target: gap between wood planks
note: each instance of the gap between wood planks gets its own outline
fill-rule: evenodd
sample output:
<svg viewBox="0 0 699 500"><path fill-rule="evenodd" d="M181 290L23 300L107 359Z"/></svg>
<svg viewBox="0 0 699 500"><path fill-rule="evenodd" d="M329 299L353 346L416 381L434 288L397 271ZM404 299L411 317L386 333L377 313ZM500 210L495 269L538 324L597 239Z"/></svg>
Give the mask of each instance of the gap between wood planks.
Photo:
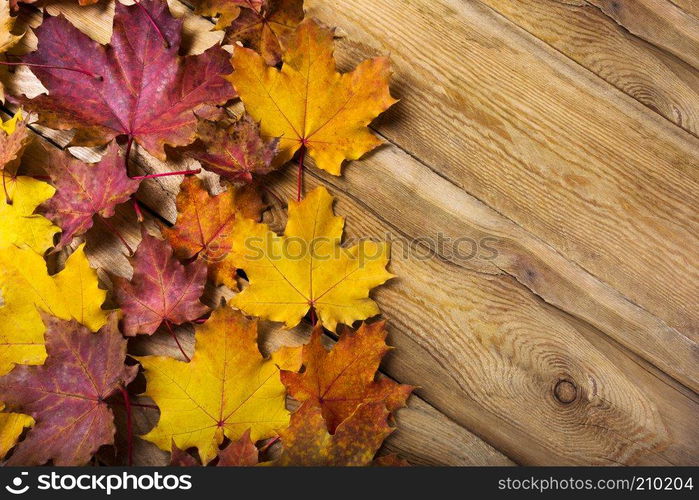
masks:
<svg viewBox="0 0 699 500"><path fill-rule="evenodd" d="M632 307L655 319L664 330L685 340L678 343L689 345L692 341L678 330L671 327L664 321L630 298L584 267L562 255L559 251L513 220L507 217L501 212L456 184L432 166L399 144L384 135L374 127L376 133L399 149L430 170L488 207L505 220L511 223L528 236L548 247L550 251L577 269L582 274L594 279L602 286L598 289L606 288L610 293L617 294ZM551 300L542 291L507 269L499 266L500 270L514 278L536 295L548 303L584 320L589 321L593 317L589 314L581 314L568 304L569 307ZM666 362L662 356L654 356L651 361L666 369L675 378L681 383L696 391L699 387L699 382L691 379L691 375L678 373L672 363ZM646 109L650 109L638 100L619 89L595 73L554 48L556 52L564 56L569 61L573 61L578 66L584 68L586 73L594 75L596 80L601 82L628 98L641 105ZM600 323L593 321L591 324L600 329L613 338L648 360L648 353L642 353L638 347L628 340L623 339L613 330L606 328L600 328ZM496 10L479 0L479 4L491 11L511 25L516 26L518 30L522 30L541 43L545 43L538 38L530 34ZM693 135L669 120L676 130ZM184 1L184 5L191 10L194 9Z"/></svg>
<svg viewBox="0 0 699 500"><path fill-rule="evenodd" d="M421 413L434 413L430 419L432 424L437 414L449 424L433 429L448 434L455 447L448 455L452 460L460 459L450 465L517 465L514 461L488 443L468 429L440 411L417 395L413 394L406 408L402 409L404 421L421 420L417 415ZM413 429L400 427L401 414L397 415L399 423L396 431L388 438L387 449L408 455L414 461L427 464L440 465L435 453L427 457L421 456L403 443L404 437L411 429L414 435L416 431L429 431L423 426L413 426ZM166 225L172 226L172 222L152 208L149 196L135 196L143 208L147 210L149 216ZM143 157L138 148L135 148L130 163L147 172L154 171L151 167L143 164ZM49 147L54 147L69 153L54 139L43 135L34 127L30 127L33 133L47 143ZM100 271L109 273L123 274L123 270L100 266ZM83 160L93 160L97 159L97 153L93 153L83 157ZM9 117L13 115L6 107L0 106L0 110ZM193 352L193 339L189 339L189 352ZM326 333L325 337L333 343L337 340ZM391 377L380 369L379 375L385 377ZM161 179L150 179L150 183L158 183ZM132 236L125 233L124 237ZM469 450L474 456L468 455ZM126 260L123 254L121 260ZM163 187L164 192L169 190ZM417 414L414 418L411 413ZM180 352L176 351L175 356ZM151 224L151 220L146 223Z"/></svg>
<svg viewBox="0 0 699 500"><path fill-rule="evenodd" d="M163 189L165 189L164 187Z"/></svg>
<svg viewBox="0 0 699 500"><path fill-rule="evenodd" d="M684 384L674 378L643 357L614 338L592 324L585 318L577 315L552 302L532 288L523 283L517 275L498 265L499 271L513 279L529 290L543 302L554 308L564 315L578 320L619 347L619 349L630 354L630 358L638 365L684 397L688 398L694 402L699 402L699 394ZM317 170L308 169L305 174L314 178L320 183L330 186L336 191L342 193L364 208L367 212L403 237L410 238L410 234L404 231L354 195L333 182L329 176L319 175ZM496 273L476 269L451 260L447 257L439 255L439 259L446 263L465 270L481 274L485 276L492 276ZM428 168L458 189L460 188L433 170L426 163L396 145L396 147L413 158L420 163ZM382 136L379 132L375 131L382 138L394 145L393 141ZM516 224L494 210L499 216L515 225ZM643 308L630 301L628 302L634 306L646 312ZM420 243L425 249L430 250L425 244ZM557 252L552 247L551 252ZM581 272L587 272L581 268Z"/></svg>
<svg viewBox="0 0 699 500"><path fill-rule="evenodd" d="M682 124L680 118L673 119L670 115L670 111L645 101L632 93L632 89L625 89L623 83L631 84L632 78L615 83L612 79L621 76L614 73L604 76L599 73L586 61L582 61L555 44L555 40L546 40L545 33L541 33L515 16L512 12L504 10L500 0L477 0L498 15L548 46L560 54L619 90L661 117L695 137L699 138L699 133L695 127L699 126L699 123L692 122L686 125ZM576 0L569 2L554 0L553 1L569 8L581 8L588 7L593 9L617 28L640 43L655 48L668 58L684 66L692 72L696 72L698 68L676 54L676 52L653 42L652 37L645 37L633 32L618 19L610 15L602 7L600 1L595 2L588 0ZM687 106L691 107L691 103L686 103L681 100L675 100L667 88L659 88L661 95L671 102L674 108L674 114L679 114L681 109L685 111ZM658 70L660 65L665 61L652 61L655 65L650 67L648 71ZM666 84L669 88L674 84L683 83L678 75L675 82L667 80ZM562 20L574 23L577 12L571 12L570 17ZM654 58L649 50L648 58ZM610 50L614 50L614 45L610 44ZM516 10L516 6L508 5ZM536 12L532 12L532 16L536 16ZM602 39L602 43L610 41ZM630 46L629 49L637 49Z"/></svg>
<svg viewBox="0 0 699 500"><path fill-rule="evenodd" d="M580 264L575 261L563 256L557 247L555 252L536 246L537 241L544 241L541 237L535 236L532 230L526 229L519 223L512 223L516 227L520 236L525 240L522 246L525 250L530 249L545 250L544 255L550 256L561 261L566 259L567 263L558 262L557 269L553 270L564 281L573 286L573 290L593 289L604 297L614 297L612 304L620 310L613 313L605 310L606 317L601 319L596 317L596 309L603 308L606 304L599 300L594 303L590 301L585 304L579 304L577 299L569 294L565 297L565 291L560 289L556 290L552 298L550 290L533 281L531 276L527 276L520 274L518 280L526 285L530 289L535 286L540 287L534 292L546 299L549 303L555 304L574 314L585 318L600 329L613 336L631 349L640 352L649 344L659 348L662 355L658 354L654 348L646 350L641 356L651 359L669 373L686 385L695 389L699 386L694 370L689 368L691 357L697 351L694 342L688 342L688 336L673 327L669 327L666 319L660 319L656 312L650 312L646 304L642 307L635 305L640 303L636 300L628 300L628 287L623 289L626 293L619 291L618 287L611 286L595 278L593 284L585 283L584 279L592 279L604 270L605 265L591 268L599 272L596 273L586 271L589 266ZM648 120L649 110L635 99L620 91L597 75L589 71L581 72L577 70L578 65L568 66L568 58L562 59L558 53L552 51L539 40L525 33L526 36L518 35L516 36L531 45L540 47L543 59L542 66L549 67L561 75L570 78L577 76L582 77L582 85L591 87L591 97L601 97L599 92L607 89L611 90L613 95L620 97L620 105L616 111L615 117L623 116L628 122L631 118ZM398 43L394 40L386 41L377 41L379 48L373 46L371 40L372 34L376 36L376 25L366 29L358 28L359 32L348 38L347 44L357 48L347 62L354 62L361 57L367 57L367 52L381 52L381 43ZM678 126L664 127L661 123L660 128L651 123L645 129L648 133L655 132L658 127L675 141L672 145L677 145L677 151L686 152L696 139ZM610 329L608 326L614 324L613 314L624 316L624 325L632 330L636 329L636 339L625 338L625 332L615 328ZM464 178L468 178L464 170L455 169L454 176L449 176L452 183L467 194L466 188L454 182L454 177L463 174ZM664 338L669 338L679 349L663 347L663 343L658 341ZM441 178L446 178L445 168L437 168L431 162L428 166L433 172L439 170ZM676 352L681 352L685 362L680 364L670 360L674 357ZM633 322L634 314L642 318L643 329L639 329L638 325ZM396 134L404 130L399 126L391 130L395 139ZM472 13L469 9L470 14L481 15L475 4ZM546 268L548 263L539 261L536 264L541 268ZM532 265L531 259L523 259L522 263L528 266ZM515 26L510 20L505 19L502 25ZM490 14L492 18L502 21L502 16ZM562 272L564 270L575 272L566 277ZM327 5L322 7L316 2L317 10L327 9ZM618 280L620 271L609 278ZM515 265L512 269L517 272L522 272ZM381 6L391 5L391 2L383 2ZM483 12L493 12L483 6ZM508 39L514 35L509 33L504 39ZM481 189L484 187L476 185L473 189ZM441 154L444 160L444 153L436 153L437 158ZM643 232L637 233L631 235L642 236ZM663 157L665 166L668 159ZM329 12L325 12L325 17L329 17ZM549 280L548 285L556 284ZM635 340L648 341L635 343ZM405 150L399 143L398 148ZM601 325L607 321L607 327ZM517 27L516 32L523 31ZM384 124L384 129L390 125ZM481 175L482 171L475 169ZM356 45L351 41L357 40ZM455 77L451 73L447 76ZM414 108L411 113L416 114ZM468 189L469 195L473 191ZM544 223L551 221L544 219ZM450 129L446 132L455 132ZM486 203L489 208L492 204ZM474 19L468 18L472 23ZM474 227L478 225L471 222ZM490 29L487 34L492 34ZM439 128L440 132L446 131ZM402 57L408 57L404 53ZM658 116L654 112L653 117ZM418 157L408 151L414 157ZM457 161L462 157L456 157ZM572 274L578 274L577 278ZM425 125L424 119L421 124ZM422 145L424 154L424 143ZM553 302L552 299L560 302ZM664 150L665 154L668 148ZM503 194L498 191L497 194ZM350 13L346 14L351 17Z"/></svg>
<svg viewBox="0 0 699 500"><path fill-rule="evenodd" d="M649 381L642 376L639 377L639 367L647 372L646 377L650 375L648 368L638 364L638 360L635 359L633 354L610 339L605 335L586 323L561 312L558 309L550 307L557 314L551 314L551 311L546 312L542 318L532 317L538 328L544 328L553 326L549 320L545 320L548 314L552 318L558 318L558 321L565 320L569 323L576 321L573 328L578 335L583 334L580 342L576 341L572 344L578 346L578 348L587 348L587 354L580 356L573 355L569 358L566 357L566 350L564 347L560 352L556 349L552 349L556 354L561 356L565 359L564 364L570 364L574 366L579 363L584 366L583 373L578 373L570 376L575 377L578 375L586 378L577 379L578 383L582 382L584 383L588 376L606 378L607 374L613 378L614 371L610 366L606 368L601 367L607 366L599 360L594 361L600 352L610 360L614 366L619 367L625 378L621 380L616 380L619 389L623 387L623 393L632 394L637 388L645 393L649 394L650 400L657 401L662 401L661 406L664 406L663 417L669 424L674 425L673 432L674 438L679 442L683 442L682 433L677 430L677 426L679 422L687 422L688 407L695 408L694 401L689 397L675 398L676 391L664 391L664 387L671 383L677 384L668 377L661 386L657 383ZM428 375L425 380L431 380L436 384L435 376L448 378L451 381L442 385L453 385L452 391L461 389L461 392L466 392L466 388L461 384L465 383L457 377L464 374L458 371L453 373L451 367L443 365L446 358L440 359L428 347L421 345L425 338L420 339L420 336L416 336L422 341L418 342L423 350L417 350L408 343L403 341L398 343L399 348L394 359L389 362L388 372L393 374L399 378L405 377L408 372L415 370L414 363L418 361L419 357L429 357L433 360L434 368L431 379ZM453 398L447 397L436 388L428 385L423 393L423 397L430 403L441 409L445 412L451 411L457 422L461 422L468 428L474 431L482 430L483 416L486 422L490 420L487 411L483 411L487 406L487 395L480 394L476 396L463 396L463 403L459 403L459 408L454 407L455 402ZM355 206L351 212L356 214L362 214L358 219L355 215L353 227L360 223L365 223L369 225L369 232L367 233L365 228L359 234L372 234L371 226L374 225L366 220L376 219L382 227L381 232L386 225L383 221L385 218L377 215L377 211L363 201L357 201L356 197L354 196L345 189L338 187L325 179L321 179L317 171L312 171L309 179L314 187L317 184L327 184L337 192L345 194L337 199L344 204L348 203ZM631 438L633 436L622 436L620 428L614 429L609 428L609 432L630 443L635 443L640 447L644 448L649 455L652 455L666 463L678 462L683 463L687 461L687 454L681 450L675 449L672 453L665 455L660 455L648 447L648 444ZM274 184L284 189L282 196L290 195L293 189L291 185L294 181L292 174L288 170L280 173L281 176L275 179ZM465 406L470 405L468 397L475 397L476 404L480 405L485 399L486 407L479 406L481 412L479 420L470 419L463 411ZM493 434L483 434L486 439L498 449L507 453L507 450L514 451L518 451L512 449L512 441L503 447L502 441L492 440ZM462 347L458 338L456 338L452 341L445 341L440 348L445 350L456 349ZM440 316L436 309L429 311L424 311L420 317L424 322L424 318L430 318L434 320ZM458 328L454 331L446 331L440 332L434 330L433 335L439 338L440 334L450 336L455 335L458 337ZM510 282L514 282L517 288L521 287L516 281L503 274L502 278L496 281L505 283ZM486 275L489 273L472 272L470 271L466 273L459 273L460 279L465 279L469 274L476 275ZM392 326L394 331L399 331L406 326L395 323L396 319L395 314L392 318L393 322ZM372 169L371 165L374 163L372 158L367 158L367 162L363 165L365 171ZM389 297L383 297L389 300L384 311L386 317L390 316L391 309ZM590 390L590 394L594 401L594 395L599 394L593 381ZM422 268L413 270L423 276L429 281L430 278L423 273L427 270ZM376 172L368 172L369 182L376 182L375 177ZM666 413L669 407L673 407L676 403L678 408L684 408L675 414L673 409ZM543 377L539 382L543 388L548 383L548 379ZM614 388L615 384L611 383L604 391L611 390L611 394L614 394ZM595 368L598 366L605 372L605 376L600 373L595 374ZM408 334L406 338L411 338L415 332L411 332L409 327L404 333ZM537 405L546 405L545 399L536 400ZM559 325L553 330L563 334L565 330L561 330ZM512 408L508 414L517 419L518 413L512 413ZM575 418L575 424L580 424L584 426L584 422L581 423L580 418ZM536 297L532 298L538 303L545 304L541 299ZM419 378L413 378L411 382L420 384ZM551 338L547 338L547 342L555 342L555 336ZM533 377L537 377L537 370L533 370ZM663 380L653 374L652 380L658 379ZM451 262L447 263L453 267L459 267ZM587 346L585 343L585 339L593 345ZM385 209L387 205L379 203L379 205ZM551 463L549 459L544 459L544 463ZM386 161L380 162L381 166L386 165ZM338 178L334 177L332 179L336 181L342 181ZM465 332L468 332L468 327L464 325ZM276 180L282 180L282 184L278 184ZM406 321L411 322L411 318L409 316ZM638 402L642 405L642 396ZM438 214L432 214L433 218L438 216ZM388 228L393 227L389 221ZM539 376L546 377L545 372ZM430 363L425 362L422 364L426 366ZM399 311L401 315L407 311ZM395 288L389 285L387 289ZM399 275L404 275L405 269L403 273L398 273ZM435 313L434 317L428 316ZM612 380L607 379L607 382L612 382ZM522 445L526 440L521 440ZM447 309L444 313L449 314ZM513 367L518 363L515 361ZM396 340L403 340L401 337ZM609 456L603 459L608 460ZM529 456L527 460L532 460ZM398 288L402 285L397 284ZM506 397L502 394L501 398ZM359 206L359 212L356 211ZM651 371L654 368L650 366ZM524 463L530 463L525 460ZM529 291L525 291L529 295ZM617 404L621 401L617 400ZM520 435L520 439L524 437Z"/></svg>
<svg viewBox="0 0 699 500"><path fill-rule="evenodd" d="M416 155L405 149L394 141L384 135L377 129L370 127L380 137L428 169L453 187L462 191L504 220L513 225L546 248L551 253L567 263L577 271L600 283L610 294L617 294L632 307L641 311L646 315L653 318L667 330L686 340L688 345L693 345L692 341L682 333L668 325L645 308L624 295L600 278L575 262L570 260L553 247L496 209L465 190ZM541 290L523 280L521 276L502 266L495 263L499 270L517 281L546 303L558 309L564 313L569 314L586 322L643 359L653 364L645 355L634 348L633 344L621 341L617 335L611 334L609 329L599 327L599 323L592 321L590 316L565 307L559 302L555 302L543 295ZM377 212L357 198L353 196L356 202L361 204L376 217L383 221L405 236L409 236ZM320 176L314 171L309 169L309 174L352 197L352 195L332 181L330 176ZM686 377L668 375L692 392L696 392L698 386L692 382L688 383ZM493 274L485 272L450 261L454 265L485 274Z"/></svg>

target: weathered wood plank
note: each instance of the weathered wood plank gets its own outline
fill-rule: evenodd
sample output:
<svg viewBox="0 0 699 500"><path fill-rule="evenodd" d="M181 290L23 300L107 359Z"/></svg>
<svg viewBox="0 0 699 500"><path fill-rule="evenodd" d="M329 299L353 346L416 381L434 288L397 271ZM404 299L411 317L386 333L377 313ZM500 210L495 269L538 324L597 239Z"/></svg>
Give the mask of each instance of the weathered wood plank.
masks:
<svg viewBox="0 0 699 500"><path fill-rule="evenodd" d="M405 382L423 386L419 394L451 418L470 429L522 464L696 463L697 424L692 421L698 406L671 386L639 383L634 363L621 364L609 358L629 355L622 351L614 355L594 346L561 312L539 301L511 277L472 271L442 257L425 259L394 244L391 268L399 277L380 288L376 294L384 315L391 321L392 339L397 349L386 367L387 373ZM426 215L421 204L414 208L404 199L396 200L394 210L379 190L344 190L355 181L349 178L329 187L338 198L337 213L348 214L347 237L384 237L388 230L395 238L425 236L424 228L413 233L413 224L450 217L436 208ZM554 388L561 381L573 381L577 389L573 404L563 404L555 398ZM287 171L279 180L283 196L293 196L295 181L293 171ZM374 186L391 182L391 177L379 169L378 178L366 171L362 173ZM362 161L363 167L375 161L384 167L390 162L380 158L382 151ZM383 199L378 212L365 203L375 197ZM317 184L315 172L307 177L307 190ZM424 189L428 182L422 177L414 182ZM420 195L403 186L407 197ZM402 164L390 158L397 168L406 168L404 159ZM660 396L663 390L672 395Z"/></svg>
<svg viewBox="0 0 699 500"><path fill-rule="evenodd" d="M386 442L386 448L404 457L416 465L514 465L511 460L493 448L481 439L448 418L417 396L412 396L407 407L397 413L397 429ZM88 233L86 251L91 264L98 269L102 283L110 284L110 274L129 278L131 274L131 268L126 257L128 252L118 238L106 228L97 225ZM310 329L307 324L292 331L286 331L264 322L261 326L262 342L267 352L272 352L284 345L300 345L308 340ZM139 191L138 197L158 210L160 202L164 204L166 213L174 210L173 201L179 186L169 181L163 186L162 179L152 179L143 182L144 188ZM179 350L168 335L157 335L151 338L132 340L129 352L136 355L151 354L180 356ZM122 204L111 222L117 227L129 246L135 249L140 241L140 226L136 220L135 213L128 204ZM169 456L149 443L137 439L135 449L136 461L142 465L166 465ZM135 416L136 432L143 435L157 422L157 410L138 408ZM143 171L162 170L163 165L152 157L145 158L137 154L134 163L142 165ZM72 152L85 161L95 161L99 155L93 150L86 148L73 148ZM183 345L189 353L193 352L193 336L190 330L183 328L178 330ZM158 220L146 214L146 227L157 232ZM41 140L45 147L52 147L51 143ZM149 189L145 184L154 184L157 188ZM30 151L28 161L35 163ZM147 162L156 162L154 167ZM125 440L125 436L118 437Z"/></svg>
<svg viewBox="0 0 699 500"><path fill-rule="evenodd" d="M566 322L549 318L538 309L542 306L511 279L464 271L450 263L397 258L394 253L393 268L399 275L410 276L380 293L379 301L393 322L394 342L399 348L385 367L393 374L402 373L410 382L424 386L423 392L448 408L448 415L460 424L466 425L524 463L665 463L691 461L692 439L676 439L665 429L666 421L679 424L670 431L685 430L690 436L696 433L686 403L680 399L679 409L664 404L659 411L655 400L677 402L670 396L649 397L635 386L635 378L627 377L589 344L575 336ZM428 424L420 415L422 409L418 408L405 419L417 419L413 425L416 431L422 428L429 436L410 434L416 447L425 448L425 441L434 442L432 435L442 436L435 454L422 455L400 444L392 446L419 463L437 463L438 456L447 461L440 444L454 442L453 431L437 429L432 415ZM391 228L370 215L362 215L368 207L355 203L351 193L341 199L340 212L352 214L349 236L379 235ZM570 416L569 409L552 404L551 385L564 378L581 385L581 410ZM556 366L534 366L537 357L559 359ZM293 172L285 179L287 196L294 190ZM405 215L406 220L424 213L422 205ZM526 353L517 353L517 343L531 344ZM525 415L540 414L541 421L528 422ZM428 216L437 221L445 216L434 211ZM425 327L420 318L429 318L434 327ZM441 276L437 289L429 276ZM379 152L363 163L369 164L379 157ZM403 165L411 159L403 153ZM549 442L556 443L552 456ZM382 163L396 163L396 157ZM491 449L478 443L477 448Z"/></svg>
<svg viewBox="0 0 699 500"><path fill-rule="evenodd" d="M309 13L345 29L338 53L346 69L368 56L390 53L396 70L394 88L402 101L379 122L378 129L391 141L416 156L440 174L552 246L565 257L613 287L623 295L695 341L699 336L699 255L698 160L699 140L665 120L516 26L481 3L438 0L427 4L412 0L308 0ZM638 349L650 353L649 346L639 344Z"/></svg>
<svg viewBox="0 0 699 500"><path fill-rule="evenodd" d="M591 4L596 6L608 16L632 33L669 52L684 60L699 69L699 18L683 8L672 0L586 0Z"/></svg>
<svg viewBox="0 0 699 500"><path fill-rule="evenodd" d="M507 18L621 90L694 135L699 135L699 71L676 57L632 34L585 0L560 1L556 0L480 0Z"/></svg>
<svg viewBox="0 0 699 500"><path fill-rule="evenodd" d="M565 258L549 245L535 237L427 168L396 147L391 146L383 149L363 162L360 168L348 168L342 178L323 175L323 179L338 187L393 224L403 234L415 238L427 237L433 243L441 236L453 242L468 237L465 250L468 257L471 248L467 242L478 242L479 253L475 258L459 259L445 251L439 252L441 257L466 268L489 274L508 274L549 303L582 319L606 333L633 352L637 352L694 390L699 389L699 375L696 368L699 361L699 349L695 341L686 337L645 310L630 302L615 290ZM497 250L495 256L489 253L488 248ZM379 182L382 189L374 189Z"/></svg>
<svg viewBox="0 0 699 500"><path fill-rule="evenodd" d="M470 270L441 258L424 260L394 255L393 270L403 276L379 292L379 300L393 324L393 342L399 349L385 367L397 379L423 386L421 394L459 424L465 425L523 463L660 463L696 461L696 424L690 418L695 404L671 385L645 387L635 381L638 374L617 359L625 355L617 345L609 353L584 337L584 328L534 297L511 277ZM409 213L401 219L385 212L390 202L377 214L362 214L368 209L364 201L376 193L363 193L358 199L349 192L340 197L339 212L352 215L349 236L376 235L424 220L435 222L451 214L445 208L410 210L412 202L395 203ZM553 389L560 380L573 380L577 388L575 401L566 405L553 398ZM374 186L393 180L385 178L386 163L377 162L378 177L368 177ZM413 195L418 198L435 182L416 180ZM361 167L378 158L381 152L346 170L361 173ZM290 193L292 178L278 179Z"/></svg>

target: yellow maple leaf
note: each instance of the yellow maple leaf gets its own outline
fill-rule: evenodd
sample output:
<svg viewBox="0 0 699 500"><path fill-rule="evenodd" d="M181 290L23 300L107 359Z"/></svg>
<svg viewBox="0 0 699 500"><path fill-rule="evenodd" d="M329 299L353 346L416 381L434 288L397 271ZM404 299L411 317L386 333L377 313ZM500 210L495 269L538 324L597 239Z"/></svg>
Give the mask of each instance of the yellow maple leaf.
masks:
<svg viewBox="0 0 699 500"><path fill-rule="evenodd" d="M239 439L249 428L251 440L255 441L273 436L289 423L289 414L285 406L286 391L280 380L280 369L299 370L301 362L301 350L297 348L284 348L274 353L270 359L264 359L258 350L256 321L246 319L240 313L229 308L215 310L208 322L196 329L196 350L190 362L179 361L169 357L147 356L138 358L145 370L147 385L146 395L152 397L162 412L155 428L143 437L169 452L173 443L180 449L196 447L203 463L208 463L217 455L217 451L225 436L232 440Z"/></svg>
<svg viewBox="0 0 699 500"><path fill-rule="evenodd" d="M340 246L345 218L333 215L333 198L324 187L318 187L302 201L289 203L289 217L284 235L280 238L266 226L245 218L235 223L232 258L235 265L246 272L250 285L229 302L248 314L285 323L290 328L296 326L312 306L325 327L334 332L338 323L350 325L355 321L368 318L379 313L378 305L369 297L370 290L393 277L386 269L390 251L390 244L365 241L346 249Z"/></svg>
<svg viewBox="0 0 699 500"><path fill-rule="evenodd" d="M95 332L106 323L106 311L100 308L106 297L106 291L99 289L96 271L91 268L81 245L67 260L64 270L53 276L49 276L43 257L32 250L9 246L0 250L0 292L2 296L2 305L0 309L0 324L4 325L0 332L0 375L7 373L17 364L42 364L46 357L43 334L46 330L38 310L42 310L67 321L73 318Z"/></svg>
<svg viewBox="0 0 699 500"><path fill-rule="evenodd" d="M23 118L22 111L20 110L10 119L4 122L0 121L0 128L5 134L10 135L14 133L17 129L18 123L20 123Z"/></svg>
<svg viewBox="0 0 699 500"><path fill-rule="evenodd" d="M3 172L5 187L8 197L0 196L0 249L10 245L31 249L38 253L42 254L53 245L54 235L61 230L45 217L34 213L36 207L54 195L55 189L47 183L28 177L21 176L14 177Z"/></svg>
<svg viewBox="0 0 699 500"><path fill-rule="evenodd" d="M15 18L10 15L10 5L9 0L0 0L0 54L4 53L16 45L22 37L13 34L12 32L15 22ZM0 81L0 102L4 102L4 87Z"/></svg>
<svg viewBox="0 0 699 500"><path fill-rule="evenodd" d="M22 433L26 427L31 427L34 423L34 419L27 415L16 413L0 413L0 459L3 459L9 450L13 448ZM0 402L0 410L4 409L5 405Z"/></svg>
<svg viewBox="0 0 699 500"><path fill-rule="evenodd" d="M333 52L333 32L320 26L313 19L306 19L298 27L283 56L282 70L267 66L264 59L253 50L237 47L233 57L234 73L226 77L233 83L250 115L260 123L263 135L280 139L279 163L288 162L301 147L305 147L318 167L334 175L340 175L343 160L355 160L382 143L367 127L373 119L397 101L391 97L388 85L390 66L388 59L381 57L364 61L352 73L341 74L337 72Z"/></svg>

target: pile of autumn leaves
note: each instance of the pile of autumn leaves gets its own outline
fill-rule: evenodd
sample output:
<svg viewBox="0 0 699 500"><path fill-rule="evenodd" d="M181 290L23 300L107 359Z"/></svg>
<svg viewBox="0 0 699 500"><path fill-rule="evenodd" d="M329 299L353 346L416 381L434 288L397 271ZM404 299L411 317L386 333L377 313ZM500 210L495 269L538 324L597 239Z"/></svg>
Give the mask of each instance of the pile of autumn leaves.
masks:
<svg viewBox="0 0 699 500"><path fill-rule="evenodd" d="M364 323L356 331L347 326L380 313L369 292L387 280L388 245L366 241L348 249L340 249L344 220L332 213L333 197L321 187L288 204L288 223L281 237L260 221L265 206L259 193L265 175L297 156L301 172L306 153L322 169L339 176L343 160L356 159L381 143L366 127L371 120L394 103L388 90L389 66L385 57L366 61L351 73L339 74L335 68L332 31L304 17L302 0L201 0L195 11L217 18L226 44L236 45L232 55L217 44L199 56L179 56L182 21L172 16L164 0L144 0L134 6L116 5L111 44L102 47L59 16L43 15L43 23L34 29L39 49L22 57L5 54L0 60L27 65L49 92L30 99L20 92L6 98L18 112L1 126L0 151L4 195L0 201L0 343L0 452L12 465L78 465L88 463L101 447L114 444L115 426L111 405L128 406L138 377L159 411L158 423L143 438L172 453L172 464L254 465L268 456L260 453L279 440L272 465L358 465L400 463L395 457L374 457L391 430L391 413L404 405L412 389L375 375L387 348L384 322ZM109 292L99 288L97 272L88 262L83 241L97 219L109 226L117 205L129 202L147 176L132 176L129 160L134 148L163 161L176 154L198 161L204 169L219 175L225 191L212 195L198 176L185 175L177 200L177 224L152 235L143 228L141 243L129 259L134 271L130 279L110 275ZM23 153L32 139L30 115L43 127L74 131L72 145L102 148L101 162L89 165L56 148L47 148L42 175L23 175ZM191 359L127 355L128 338L167 330L181 324L195 324L195 349ZM317 323L307 346L285 347L265 358L258 349L258 318L283 323L290 329L305 319ZM8 0L0 0L0 53L18 43ZM201 301L207 284L237 292L228 303L206 305ZM290 240L308 243L313 250L292 258L284 253ZM237 120L224 109L240 98L247 113ZM68 254L60 272L50 274L46 263ZM328 351L329 333L339 333L339 341ZM249 241L259 243L251 253Z"/></svg>

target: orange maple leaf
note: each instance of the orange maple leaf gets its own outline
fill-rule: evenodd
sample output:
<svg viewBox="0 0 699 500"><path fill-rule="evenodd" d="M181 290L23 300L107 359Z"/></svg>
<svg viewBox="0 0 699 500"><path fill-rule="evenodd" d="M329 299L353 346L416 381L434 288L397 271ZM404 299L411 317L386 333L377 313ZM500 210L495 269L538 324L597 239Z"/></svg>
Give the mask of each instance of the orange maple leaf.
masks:
<svg viewBox="0 0 699 500"><path fill-rule="evenodd" d="M389 413L383 403L370 403L359 406L355 412L339 426L334 434L329 434L319 406L309 401L303 405L293 414L288 428L280 432L283 448L282 456L273 464L281 466L364 466L369 465L385 439L394 430L387 422Z"/></svg>
<svg viewBox="0 0 699 500"><path fill-rule="evenodd" d="M178 212L177 224L171 228L162 228L162 232L171 245L177 257L183 260L199 256L209 264L209 278L217 284L224 284L233 289L238 289L234 274L237 268L226 259L230 252L233 238L232 228L237 216L258 220L265 206L259 194L250 185L236 189L230 186L227 191L214 196L207 191L202 181L196 177L187 177L183 182L176 201Z"/></svg>
<svg viewBox="0 0 699 500"><path fill-rule="evenodd" d="M281 378L290 395L300 401L312 401L318 404L331 432L335 431L339 424L351 415L360 404L371 402L383 402L391 412L404 406L414 387L399 384L387 377L375 382L375 376L382 358L391 348L384 342L387 335L384 320L370 324L364 324L356 331L346 327L338 342L331 351L327 351L322 343L322 327L319 323L315 328L310 341L303 349L303 373L282 371Z"/></svg>
<svg viewBox="0 0 699 500"><path fill-rule="evenodd" d="M397 101L391 97L388 85L391 67L387 58L380 57L364 61L352 73L341 74L337 72L333 52L333 32L306 18L298 27L283 56L282 70L267 66L264 58L250 49L236 48L233 59L234 73L226 76L235 86L248 112L255 120L261 122L262 135L280 139L280 152L277 160L280 164L289 160L301 147L308 151L318 167L334 175L340 175L343 160L357 159L383 142L367 128L371 121Z"/></svg>

